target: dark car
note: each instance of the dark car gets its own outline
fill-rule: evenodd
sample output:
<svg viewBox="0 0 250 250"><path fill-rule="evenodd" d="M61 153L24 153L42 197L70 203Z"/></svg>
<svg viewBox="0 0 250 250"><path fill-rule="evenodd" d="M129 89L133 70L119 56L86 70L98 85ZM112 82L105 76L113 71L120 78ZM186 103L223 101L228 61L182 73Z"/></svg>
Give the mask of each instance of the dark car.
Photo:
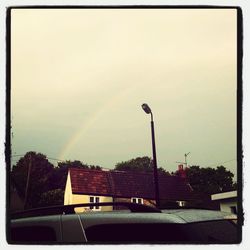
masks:
<svg viewBox="0 0 250 250"><path fill-rule="evenodd" d="M91 204L81 204L40 209L31 210L14 214L11 219L10 226L9 243L16 244L68 244L72 243L85 244L133 244L137 243L144 244L189 244L194 243L207 244L223 243L230 244L239 242L238 232L235 218L230 214L221 212L202 209L190 209L184 208L159 210L155 208L139 204L127 203L110 203L100 204L97 205L125 206L131 210L114 210L110 212L94 212L74 213L74 207L88 206Z"/></svg>

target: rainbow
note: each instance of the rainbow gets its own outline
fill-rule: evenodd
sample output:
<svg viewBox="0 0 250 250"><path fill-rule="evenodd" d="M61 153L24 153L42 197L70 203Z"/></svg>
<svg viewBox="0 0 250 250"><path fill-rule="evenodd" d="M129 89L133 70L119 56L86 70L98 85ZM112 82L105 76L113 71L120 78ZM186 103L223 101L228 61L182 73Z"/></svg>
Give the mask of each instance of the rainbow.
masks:
<svg viewBox="0 0 250 250"><path fill-rule="evenodd" d="M62 149L59 154L58 159L64 160L69 157L69 155L73 148L92 126L95 123L99 120L111 106L116 105L124 99L124 98L136 87L132 86L128 88L127 88L115 95L104 104L95 112L93 114L87 121L82 124L79 129L77 129L62 148Z"/></svg>

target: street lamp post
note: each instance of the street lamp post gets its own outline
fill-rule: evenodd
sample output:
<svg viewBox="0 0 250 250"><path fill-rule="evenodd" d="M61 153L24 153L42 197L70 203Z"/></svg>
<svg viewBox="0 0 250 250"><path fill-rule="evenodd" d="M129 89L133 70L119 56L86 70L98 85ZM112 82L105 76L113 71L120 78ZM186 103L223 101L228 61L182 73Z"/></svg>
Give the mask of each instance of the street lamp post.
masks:
<svg viewBox="0 0 250 250"><path fill-rule="evenodd" d="M155 140L154 127L153 114L150 108L146 103L142 104L142 108L147 114L151 114L151 127L152 143L153 161L154 176L155 192L156 207L160 207L159 190L158 178L157 163L156 153Z"/></svg>

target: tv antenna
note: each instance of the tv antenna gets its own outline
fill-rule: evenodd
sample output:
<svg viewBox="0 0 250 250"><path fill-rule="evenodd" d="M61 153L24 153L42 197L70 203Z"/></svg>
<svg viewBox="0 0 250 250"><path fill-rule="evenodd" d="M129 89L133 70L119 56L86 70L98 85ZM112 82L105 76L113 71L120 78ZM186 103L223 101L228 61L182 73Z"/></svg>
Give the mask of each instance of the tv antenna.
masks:
<svg viewBox="0 0 250 250"><path fill-rule="evenodd" d="M175 162L181 164L185 164L186 168L187 166L187 156L191 153L189 152L184 154L185 162Z"/></svg>

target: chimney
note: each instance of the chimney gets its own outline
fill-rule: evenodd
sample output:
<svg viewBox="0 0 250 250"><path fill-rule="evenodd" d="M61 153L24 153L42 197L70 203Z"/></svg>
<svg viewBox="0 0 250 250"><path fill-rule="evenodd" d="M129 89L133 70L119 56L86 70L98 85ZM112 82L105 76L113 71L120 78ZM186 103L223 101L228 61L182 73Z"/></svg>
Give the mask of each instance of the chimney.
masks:
<svg viewBox="0 0 250 250"><path fill-rule="evenodd" d="M180 177L184 179L186 179L186 170L185 172L186 168L185 167L185 171L183 165L181 164L182 165L178 165L178 172Z"/></svg>
<svg viewBox="0 0 250 250"><path fill-rule="evenodd" d="M178 165L178 171L183 171L183 165L181 164L182 165Z"/></svg>

